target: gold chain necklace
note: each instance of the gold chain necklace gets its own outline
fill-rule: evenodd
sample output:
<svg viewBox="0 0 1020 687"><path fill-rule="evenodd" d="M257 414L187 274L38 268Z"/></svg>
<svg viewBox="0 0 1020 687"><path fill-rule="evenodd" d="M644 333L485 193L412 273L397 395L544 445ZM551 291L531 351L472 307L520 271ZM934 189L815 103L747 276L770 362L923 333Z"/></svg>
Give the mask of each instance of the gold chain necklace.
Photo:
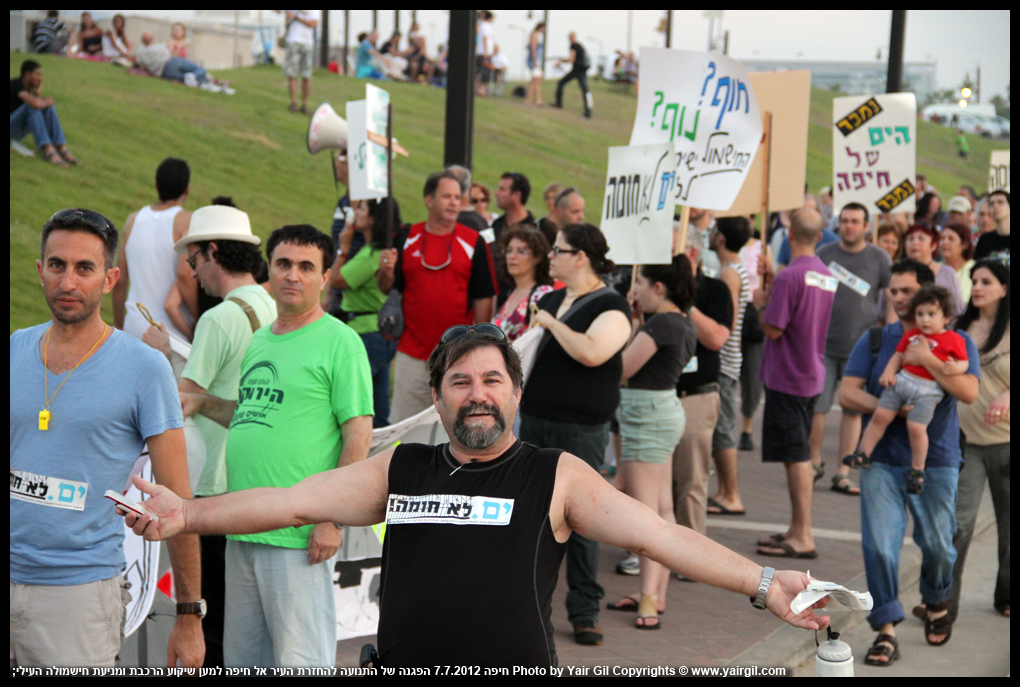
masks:
<svg viewBox="0 0 1020 687"><path fill-rule="evenodd" d="M51 417L48 407L52 402L63 386L76 369L93 353L105 337L109 327L104 322L104 329L102 334L92 347L85 355L70 371L50 398L48 394L48 345L52 326L47 330L46 343L44 349L44 406L39 415L39 430L44 431L48 430L48 423Z"/></svg>

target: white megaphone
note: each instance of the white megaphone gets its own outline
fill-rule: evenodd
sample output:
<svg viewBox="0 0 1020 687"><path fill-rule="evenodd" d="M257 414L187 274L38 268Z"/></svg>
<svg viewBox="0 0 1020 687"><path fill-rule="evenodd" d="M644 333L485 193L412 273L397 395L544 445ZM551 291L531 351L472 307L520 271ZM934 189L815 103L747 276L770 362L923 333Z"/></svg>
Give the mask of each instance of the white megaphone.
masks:
<svg viewBox="0 0 1020 687"><path fill-rule="evenodd" d="M348 130L347 122L339 116L328 102L324 102L315 109L310 121L307 136L307 146L310 153L314 154L324 149L347 149Z"/></svg>

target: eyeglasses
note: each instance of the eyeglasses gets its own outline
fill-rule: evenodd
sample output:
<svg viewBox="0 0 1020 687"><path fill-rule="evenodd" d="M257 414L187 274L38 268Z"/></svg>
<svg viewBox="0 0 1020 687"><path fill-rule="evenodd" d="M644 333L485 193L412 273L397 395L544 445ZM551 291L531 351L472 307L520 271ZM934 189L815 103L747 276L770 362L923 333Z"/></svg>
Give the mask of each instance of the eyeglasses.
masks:
<svg viewBox="0 0 1020 687"><path fill-rule="evenodd" d="M550 251L550 253L556 256L563 254L576 254L581 251L577 249L563 249L558 246L553 246Z"/></svg>
<svg viewBox="0 0 1020 687"><path fill-rule="evenodd" d="M423 267L430 270L437 271L442 269L449 265L452 261L452 239L448 244L445 241L448 252L448 256L446 260L443 264L436 266L430 265L425 262L426 246L428 232L426 229L423 233L420 261Z"/></svg>
<svg viewBox="0 0 1020 687"><path fill-rule="evenodd" d="M489 202L488 198L471 198L470 201L471 204L485 204Z"/></svg>
<svg viewBox="0 0 1020 687"><path fill-rule="evenodd" d="M444 345L457 338L471 331L492 336L496 338L500 341L506 341L506 336L502 329L496 325L491 323L481 323L472 326L464 325L458 325L448 328L441 337L440 344Z"/></svg>
<svg viewBox="0 0 1020 687"><path fill-rule="evenodd" d="M106 217L94 211L79 209L66 209L53 214L47 223L53 229L85 226L105 236L117 231Z"/></svg>
<svg viewBox="0 0 1020 687"><path fill-rule="evenodd" d="M197 269L197 260L199 255L201 252L200 250L188 256L185 260L189 267L193 270Z"/></svg>
<svg viewBox="0 0 1020 687"><path fill-rule="evenodd" d="M506 256L515 255L526 257L530 256L534 253L528 248L520 248L516 249L508 247L503 250L503 254Z"/></svg>

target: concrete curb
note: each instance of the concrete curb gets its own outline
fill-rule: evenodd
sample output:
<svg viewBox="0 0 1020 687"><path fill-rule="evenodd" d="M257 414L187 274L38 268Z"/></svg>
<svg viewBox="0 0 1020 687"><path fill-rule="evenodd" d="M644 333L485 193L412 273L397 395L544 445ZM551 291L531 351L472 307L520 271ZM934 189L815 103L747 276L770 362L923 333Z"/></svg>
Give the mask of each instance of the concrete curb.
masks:
<svg viewBox="0 0 1020 687"><path fill-rule="evenodd" d="M784 667L791 671L803 663L816 653L815 634L784 624L760 642L735 658L727 667ZM911 546L903 548L900 560L900 588L904 589L916 584L920 577L921 553L911 541ZM865 613L838 610L830 615L832 629L843 634L865 622L867 617ZM976 537L995 524L994 511L989 501L985 501L977 519L974 536ZM866 575L862 573L845 585L850 589L861 590L867 589ZM825 633L818 633L818 641L825 641Z"/></svg>

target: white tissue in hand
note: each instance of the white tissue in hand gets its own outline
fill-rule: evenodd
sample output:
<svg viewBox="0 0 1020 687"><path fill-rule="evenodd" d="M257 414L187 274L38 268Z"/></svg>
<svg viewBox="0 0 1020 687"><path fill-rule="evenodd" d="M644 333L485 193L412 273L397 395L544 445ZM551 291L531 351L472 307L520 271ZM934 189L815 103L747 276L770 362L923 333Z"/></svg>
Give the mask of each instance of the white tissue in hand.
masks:
<svg viewBox="0 0 1020 687"><path fill-rule="evenodd" d="M871 610L873 606L873 600L870 592L862 593L850 590L843 586L835 583L815 580L808 574L811 581L805 590L798 594L791 603L791 609L795 614L799 614L827 596L831 596L834 601L851 610Z"/></svg>

